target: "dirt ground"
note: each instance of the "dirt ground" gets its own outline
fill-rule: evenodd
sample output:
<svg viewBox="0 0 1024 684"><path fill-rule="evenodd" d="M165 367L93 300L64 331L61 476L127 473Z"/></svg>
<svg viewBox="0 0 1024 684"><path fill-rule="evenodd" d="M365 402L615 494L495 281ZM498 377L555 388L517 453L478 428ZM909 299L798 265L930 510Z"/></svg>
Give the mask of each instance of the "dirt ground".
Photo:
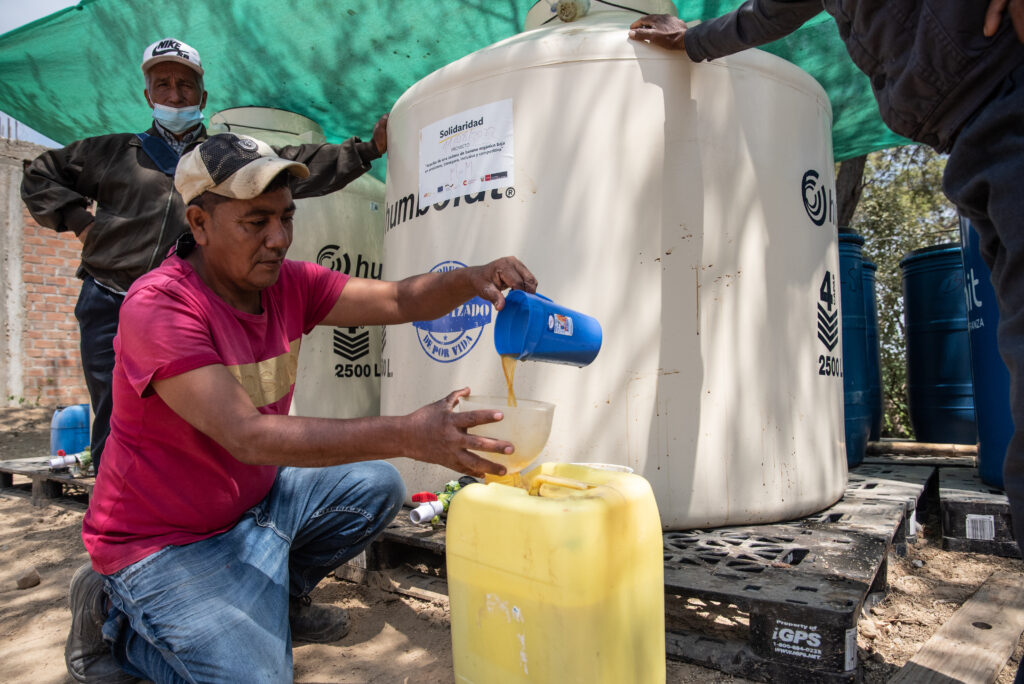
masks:
<svg viewBox="0 0 1024 684"><path fill-rule="evenodd" d="M67 588L74 570L88 559L79 536L84 504L65 503L36 508L24 491L0 489L0 679L8 684L53 684L69 682L63 660L63 648L70 622ZM295 682L352 684L454 681L447 601L423 601L328 577L314 593L314 599L347 607L353 618L353 632L335 645L300 645L294 650ZM885 683L997 568L1020 573L1024 582L1024 562L985 555L948 552L938 546L937 518L924 521L926 527L905 558L890 558L888 595L859 621L859 644L865 683ZM51 409L0 409L0 460L47 454ZM669 660L666 679L671 683L704 684L747 681L696 666ZM997 681L1010 684L1024 649L1023 639ZM17 577L34 567L42 579L38 585L22 590L16 588Z"/></svg>

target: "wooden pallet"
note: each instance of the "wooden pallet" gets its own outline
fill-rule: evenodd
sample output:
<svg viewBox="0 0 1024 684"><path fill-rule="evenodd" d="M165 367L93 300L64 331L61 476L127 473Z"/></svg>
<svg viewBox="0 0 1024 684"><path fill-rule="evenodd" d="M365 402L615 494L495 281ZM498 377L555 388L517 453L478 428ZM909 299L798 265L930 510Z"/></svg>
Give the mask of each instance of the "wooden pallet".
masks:
<svg viewBox="0 0 1024 684"><path fill-rule="evenodd" d="M949 550L983 553L1007 557L1021 557L1021 553L1013 535L1013 529L1008 499L1003 491L983 483L976 471L964 469L942 469L939 474L938 494L942 527L942 547Z"/></svg>
<svg viewBox="0 0 1024 684"><path fill-rule="evenodd" d="M886 438L878 441L869 441L866 446L866 455L887 454L930 457L939 456L963 456L973 458L977 457L978 449L976 444L933 443L899 440Z"/></svg>
<svg viewBox="0 0 1024 684"><path fill-rule="evenodd" d="M88 503L95 481L95 477L74 477L70 471L53 472L49 469L48 458L37 457L0 461L0 488L13 488L31 491L32 504L41 507L60 500L72 500L78 503Z"/></svg>
<svg viewBox="0 0 1024 684"><path fill-rule="evenodd" d="M995 571L985 582L895 675L889 680L890 684L919 684L923 682L991 683L995 681L1013 653L1024 628L1024 591L1018 573L1005 571Z"/></svg>
<svg viewBox="0 0 1024 684"><path fill-rule="evenodd" d="M958 467L977 468L977 458L972 455L926 455L886 454L869 455L864 457L861 465L911 466L952 467Z"/></svg>

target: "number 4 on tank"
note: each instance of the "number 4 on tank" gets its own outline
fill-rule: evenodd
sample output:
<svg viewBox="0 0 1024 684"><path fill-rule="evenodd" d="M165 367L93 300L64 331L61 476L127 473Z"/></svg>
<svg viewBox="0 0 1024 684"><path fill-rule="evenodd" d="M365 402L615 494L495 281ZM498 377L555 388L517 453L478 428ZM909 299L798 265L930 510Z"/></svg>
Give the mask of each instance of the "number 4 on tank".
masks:
<svg viewBox="0 0 1024 684"><path fill-rule="evenodd" d="M830 271L826 271L819 289L819 301L817 305L817 337L830 353L835 349L839 341L839 323L838 304L835 297L836 290L834 276ZM818 356L818 374L830 377L842 377L842 361L840 357L822 354Z"/></svg>
<svg viewBox="0 0 1024 684"><path fill-rule="evenodd" d="M835 302L834 297L834 278L830 271L826 271L820 289L820 300L826 303L828 312L831 313Z"/></svg>

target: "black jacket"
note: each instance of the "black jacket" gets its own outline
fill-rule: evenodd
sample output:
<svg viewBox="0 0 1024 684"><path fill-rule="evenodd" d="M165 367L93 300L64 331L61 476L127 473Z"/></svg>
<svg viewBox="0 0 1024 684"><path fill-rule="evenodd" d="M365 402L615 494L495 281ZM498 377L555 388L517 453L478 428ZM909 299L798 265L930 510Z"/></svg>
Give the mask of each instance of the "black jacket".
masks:
<svg viewBox="0 0 1024 684"><path fill-rule="evenodd" d="M136 134L124 133L87 138L42 154L26 169L21 188L22 198L31 214L40 225L59 231L73 231L76 235L95 220L83 246L78 276L90 275L103 285L123 292L140 276L160 264L177 237L188 229L183 201L173 186L173 177L163 173L144 151ZM372 160L380 157L373 143L352 138L339 145L313 144L275 148L280 156L305 163L310 169L310 178L292 181L294 198L320 196L340 189L368 170ZM87 210L94 199L96 203L95 217ZM149 135L160 135L151 127Z"/></svg>
<svg viewBox="0 0 1024 684"><path fill-rule="evenodd" d="M961 127L1015 67L1024 62L1024 46L1018 40L1007 16L994 37L986 38L982 32L988 2L977 0L749 0L733 12L687 29L684 39L687 53L695 61L710 60L782 38L824 10L835 19L840 35L854 63L869 77L882 119L894 132L943 152L948 151Z"/></svg>

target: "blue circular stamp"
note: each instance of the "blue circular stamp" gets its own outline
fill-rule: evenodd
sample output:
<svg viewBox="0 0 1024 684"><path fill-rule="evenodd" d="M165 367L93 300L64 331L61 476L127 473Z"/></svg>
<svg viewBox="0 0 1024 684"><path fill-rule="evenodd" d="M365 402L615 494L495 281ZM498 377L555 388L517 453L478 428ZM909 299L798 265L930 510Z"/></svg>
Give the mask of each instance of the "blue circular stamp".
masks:
<svg viewBox="0 0 1024 684"><path fill-rule="evenodd" d="M482 336L484 328L491 320L493 306L487 301L479 297L474 297L447 314L431 321L414 322L418 340L425 353L434 360L443 363L450 363L463 357L471 351ZM438 263L429 272L446 272L461 268L466 268L466 264L451 260Z"/></svg>

